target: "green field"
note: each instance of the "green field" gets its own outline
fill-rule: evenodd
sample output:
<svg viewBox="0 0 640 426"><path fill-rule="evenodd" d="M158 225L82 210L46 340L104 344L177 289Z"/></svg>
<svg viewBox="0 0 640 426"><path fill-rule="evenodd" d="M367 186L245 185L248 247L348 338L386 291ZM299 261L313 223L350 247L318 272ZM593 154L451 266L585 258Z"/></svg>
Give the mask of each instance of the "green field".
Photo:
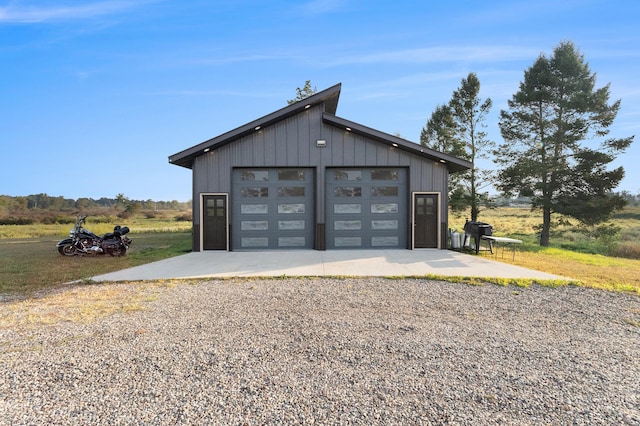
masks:
<svg viewBox="0 0 640 426"><path fill-rule="evenodd" d="M114 223L121 223L130 227L133 244L127 255L121 258L106 256L65 257L58 255L55 245L57 241L66 237L72 225L0 225L0 294L27 295L43 290L58 287L71 281L86 280L93 276L126 268L186 253L191 249L191 223L166 217L148 218L142 214L126 220L100 221L92 222L90 217L87 221L87 228L98 234L111 231ZM640 208L634 207L625 210L617 215L612 222L622 230L613 241L595 238L591 235L577 232L575 226L565 225L555 230L551 247L543 248L537 244L535 227L540 219L525 208L500 208L483 212L479 220L489 223L494 227L494 235L513 237L524 241L513 260L511 255L493 256L487 252L481 252L480 256L489 256L493 259L559 275L578 281L584 286L609 290L640 293L640 260L636 257L640 250ZM450 227L461 231L466 218L451 214ZM621 252L622 247L629 258L607 255Z"/></svg>
<svg viewBox="0 0 640 426"><path fill-rule="evenodd" d="M78 280L85 280L90 277L147 263L186 253L191 250L191 231L187 232L170 232L132 233L128 234L133 241L132 246L125 257L113 257L108 255L64 257L59 254L56 248L57 239L49 237L10 239L0 239L0 294L28 294L45 289L58 287L65 283Z"/></svg>
<svg viewBox="0 0 640 426"><path fill-rule="evenodd" d="M551 246L589 254L599 254L636 259L640 259L640 206L628 207L621 212L615 214L611 221L614 226L620 228L620 232L616 235L606 232L600 238L596 238L594 229L587 229L580 233L577 221L567 218L561 218L566 222L553 228L551 238ZM542 220L540 213L533 212L528 208L502 208L482 211L478 220L493 225L493 235L500 236L507 236L524 240L529 250L539 250L536 226L540 224ZM465 221L465 215L450 214L449 227L462 231ZM556 221L560 218L556 217Z"/></svg>
<svg viewBox="0 0 640 426"><path fill-rule="evenodd" d="M590 229L580 232L576 223L569 222L554 228L550 247L540 247L535 227L541 222L541 217L527 208L500 208L483 211L478 220L493 225L493 235L521 239L523 243L513 261L511 255L493 256L487 252L481 252L481 255L500 261L560 275L578 280L585 286L610 290L640 292L640 207L636 206L627 208L613 217L612 224L620 229L619 234L596 238ZM450 219L450 228L462 231L465 221L465 216L451 214Z"/></svg>
<svg viewBox="0 0 640 426"><path fill-rule="evenodd" d="M191 220L176 221L174 217L160 216L152 218L148 218L143 215L138 215L131 218L125 219L120 219L116 217L106 216L88 216L85 227L98 235L102 235L108 232L112 232L115 224L129 227L132 235L138 233L162 233L183 232L190 231L191 227ZM58 237L57 242L69 235L69 230L73 228L73 222L62 224L41 224L41 223L25 225L0 225L0 240L5 239L17 239L50 237Z"/></svg>

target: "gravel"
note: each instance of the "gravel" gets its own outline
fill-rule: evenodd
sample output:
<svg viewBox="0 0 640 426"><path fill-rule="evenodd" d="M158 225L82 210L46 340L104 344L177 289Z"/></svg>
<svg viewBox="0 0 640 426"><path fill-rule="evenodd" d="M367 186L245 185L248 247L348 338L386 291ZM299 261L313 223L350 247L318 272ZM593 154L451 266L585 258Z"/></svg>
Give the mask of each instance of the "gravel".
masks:
<svg viewBox="0 0 640 426"><path fill-rule="evenodd" d="M15 425L46 424L151 424L156 425L227 424L245 425L279 424L640 424L640 297L581 288L474 286L416 279L284 279L214 280L159 287L157 300L145 304L146 310L109 315L86 324L67 322L33 328L15 326L0 330L0 424Z"/></svg>

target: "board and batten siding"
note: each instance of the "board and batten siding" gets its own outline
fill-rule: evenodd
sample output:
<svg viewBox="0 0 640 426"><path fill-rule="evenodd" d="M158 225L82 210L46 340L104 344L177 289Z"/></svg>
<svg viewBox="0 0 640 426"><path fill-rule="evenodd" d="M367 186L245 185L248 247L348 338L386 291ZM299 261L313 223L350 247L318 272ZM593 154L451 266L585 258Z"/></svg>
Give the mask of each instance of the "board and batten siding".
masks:
<svg viewBox="0 0 640 426"><path fill-rule="evenodd" d="M447 218L447 187L448 171L445 165L416 155L384 143L355 134L335 126L323 123L322 117L323 111L321 106L316 106L258 130L248 135L195 158L193 165L193 203L194 212L200 212L200 193L231 193L232 169L239 167L313 167L316 171L315 181L316 191L316 223L325 223L324 192L325 168L332 167L404 167L408 169L408 192L441 192L441 217ZM317 139L326 140L326 147L318 148L316 144ZM200 216L196 214L194 218L194 226L199 226Z"/></svg>

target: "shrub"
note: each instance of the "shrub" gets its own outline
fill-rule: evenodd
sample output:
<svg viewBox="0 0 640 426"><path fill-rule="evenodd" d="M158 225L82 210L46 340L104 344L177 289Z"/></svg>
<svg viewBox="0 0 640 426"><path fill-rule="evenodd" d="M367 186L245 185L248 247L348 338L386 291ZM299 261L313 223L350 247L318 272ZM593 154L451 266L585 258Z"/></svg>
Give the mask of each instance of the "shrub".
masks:
<svg viewBox="0 0 640 426"><path fill-rule="evenodd" d="M175 220L178 221L191 221L192 219L192 214L190 213L185 213L175 216Z"/></svg>
<svg viewBox="0 0 640 426"><path fill-rule="evenodd" d="M88 216L88 221L95 224L102 223L110 223L114 222L114 218L113 216L105 215L98 215L94 216Z"/></svg>
<svg viewBox="0 0 640 426"><path fill-rule="evenodd" d="M633 259L640 259L640 243L636 242L625 242L619 244L613 249L611 254L616 257L619 257Z"/></svg>
<svg viewBox="0 0 640 426"><path fill-rule="evenodd" d="M640 240L640 226L639 226L635 228L628 228L621 232L621 241L636 241Z"/></svg>
<svg viewBox="0 0 640 426"><path fill-rule="evenodd" d="M54 223L59 224L74 224L75 222L75 217L71 216L56 216L54 220Z"/></svg>
<svg viewBox="0 0 640 426"><path fill-rule="evenodd" d="M8 217L4 217L0 218L0 225L30 225L34 223L34 219L26 217L20 217L10 216Z"/></svg>

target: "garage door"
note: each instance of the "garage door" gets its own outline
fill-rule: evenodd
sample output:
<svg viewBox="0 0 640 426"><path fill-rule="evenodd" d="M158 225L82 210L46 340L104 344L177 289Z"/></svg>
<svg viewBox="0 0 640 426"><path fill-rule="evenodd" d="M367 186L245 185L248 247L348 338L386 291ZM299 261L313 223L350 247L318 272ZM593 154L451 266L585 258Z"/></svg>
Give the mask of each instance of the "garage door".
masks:
<svg viewBox="0 0 640 426"><path fill-rule="evenodd" d="M233 169L233 201L232 214L233 218L232 239L234 250L289 249L313 248L314 210L313 200L314 196L314 174L312 169L290 168L278 169Z"/></svg>
<svg viewBox="0 0 640 426"><path fill-rule="evenodd" d="M379 248L407 248L407 202L408 198L406 169L400 168L372 168L362 169L352 168L348 169L328 169L326 175L327 219L327 249Z"/></svg>

